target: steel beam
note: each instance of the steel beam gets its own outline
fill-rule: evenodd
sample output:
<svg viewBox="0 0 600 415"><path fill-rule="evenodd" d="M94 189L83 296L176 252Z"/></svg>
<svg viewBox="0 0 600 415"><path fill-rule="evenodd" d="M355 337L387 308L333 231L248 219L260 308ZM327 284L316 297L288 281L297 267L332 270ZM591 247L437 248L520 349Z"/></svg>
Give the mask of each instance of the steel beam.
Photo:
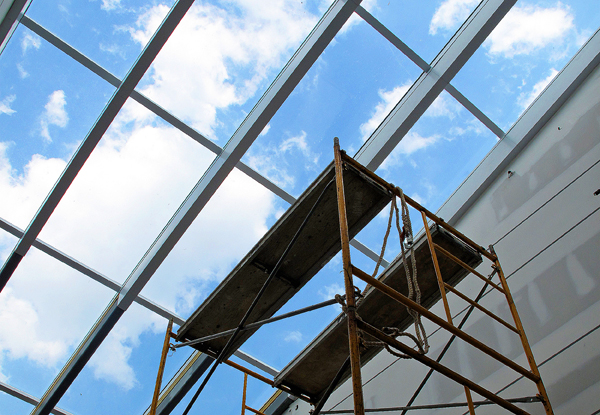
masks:
<svg viewBox="0 0 600 415"><path fill-rule="evenodd" d="M193 0L180 0L173 7L161 25L147 45L123 81L110 99L102 113L69 162L51 191L44 201L26 230L0 271L0 290L2 290L14 272L23 257L29 250L31 246L90 155L138 83L193 2Z"/></svg>
<svg viewBox="0 0 600 415"><path fill-rule="evenodd" d="M505 174L509 164L535 136L556 113L588 76L600 63L600 30L597 30L571 60L513 125L506 134L505 138L499 142L451 196L438 211L438 215L446 219L449 224L455 225L465 213L497 177L501 174Z"/></svg>
<svg viewBox="0 0 600 415"><path fill-rule="evenodd" d="M117 88L122 83L120 79L93 61L27 16L23 16L21 20L22 24L33 32L112 85ZM218 145L205 137L197 131L139 92L134 90L131 94L131 98L142 105L165 121L205 147L210 151L217 155L221 153L223 149ZM296 198L264 176L253 169L240 160L236 166L239 170L290 204L294 203ZM351 240L352 246L374 261L378 261L378 255L363 244L356 240ZM382 263L383 267L387 267L389 263L384 259Z"/></svg>
<svg viewBox="0 0 600 415"><path fill-rule="evenodd" d="M424 72L429 72L432 67L415 52L366 10L360 5L355 12L404 54ZM489 129L499 138L504 137L504 132L477 107L453 86L449 83L444 86L445 90L461 104L466 109Z"/></svg>
<svg viewBox="0 0 600 415"><path fill-rule="evenodd" d="M6 13L0 21L0 55L11 37L19 23L20 18L24 15L32 0L13 0L6 3L11 3L10 6L4 4L0 5L0 12L4 12ZM3 9L8 6L8 10Z"/></svg>
<svg viewBox="0 0 600 415"><path fill-rule="evenodd" d="M39 399L8 384L0 382L0 391L12 396L32 405L36 405L39 403ZM58 415L72 415L71 413L59 408L54 408L51 412L51 414Z"/></svg>
<svg viewBox="0 0 600 415"><path fill-rule="evenodd" d="M77 350L46 393L32 415L47 414L56 404L113 327L135 299L175 245L263 129L355 10L358 4L352 1L336 0L261 98L191 192L124 283L122 289L82 342ZM183 10L182 2L178 2L174 7L153 39L163 38L157 35L166 28L175 27L174 20L179 21L189 6ZM119 90L128 82L126 78Z"/></svg>
<svg viewBox="0 0 600 415"><path fill-rule="evenodd" d="M396 106L378 127L356 154L356 160L371 170L376 170L448 84L516 2L516 0L484 0L480 4L432 62L430 69L419 77Z"/></svg>
<svg viewBox="0 0 600 415"><path fill-rule="evenodd" d="M121 290L121 284L98 272L64 253L43 241L37 239L33 242L32 246L86 276L115 291ZM167 319L173 319L175 324L183 325L184 319L167 309L143 296L139 295L134 301L153 312ZM0 219L0 228L6 231L16 237L21 238L24 232L19 228L1 218Z"/></svg>

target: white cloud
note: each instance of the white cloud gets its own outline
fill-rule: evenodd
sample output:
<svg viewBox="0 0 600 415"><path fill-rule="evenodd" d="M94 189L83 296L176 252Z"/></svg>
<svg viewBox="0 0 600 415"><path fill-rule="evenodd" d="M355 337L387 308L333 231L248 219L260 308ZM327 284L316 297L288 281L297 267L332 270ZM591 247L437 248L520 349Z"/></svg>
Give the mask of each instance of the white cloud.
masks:
<svg viewBox="0 0 600 415"><path fill-rule="evenodd" d="M389 91L379 90L378 93L381 99L381 100L375 107L369 120L360 125L360 132L364 143L381 123L409 89L412 84L410 81Z"/></svg>
<svg viewBox="0 0 600 415"><path fill-rule="evenodd" d="M260 136L266 136L264 135L268 134L269 130L270 130L271 126L270 124L267 124L262 131L261 130Z"/></svg>
<svg viewBox="0 0 600 415"><path fill-rule="evenodd" d="M456 30L460 24L462 24L479 2L479 0L447 0L442 2L435 12L430 23L429 32L432 35L437 35L438 30L451 31Z"/></svg>
<svg viewBox="0 0 600 415"><path fill-rule="evenodd" d="M535 84L532 89L529 93L521 93L517 101L521 108L526 109L554 78L558 73L557 69L552 68L549 75Z"/></svg>
<svg viewBox="0 0 600 415"><path fill-rule="evenodd" d="M292 342L297 343L301 342L303 337L301 332L297 330L295 331L288 332L284 339L285 342Z"/></svg>
<svg viewBox="0 0 600 415"><path fill-rule="evenodd" d="M387 170L401 162L404 157L409 156L418 151L426 148L434 144L440 140L440 136L436 135L425 137L415 132L411 131L404 136L400 142L391 153L384 161L379 168Z"/></svg>
<svg viewBox="0 0 600 415"><path fill-rule="evenodd" d="M42 231L40 238L115 280L123 282L215 156L174 128L161 124L155 117L136 103L128 102L79 174ZM308 13L301 1L283 0L268 2L239 0L225 4L236 10L229 14L213 5L195 4L157 58L141 86L145 93L210 136L219 125L216 114L220 110L245 103L281 67L312 28L318 17ZM6 360L24 358L55 371L63 364L115 293L33 249L26 257L0 297L0 325L7 328L0 335L0 377L11 376L6 370ZM207 287L215 285L267 230L267 224L276 213L275 195L235 169L219 189L145 288L143 294L182 315L188 315L207 294ZM6 154L11 143L0 143L0 216L24 229L66 165L65 160L34 155L25 166L12 166ZM164 333L165 322L154 314L134 304L125 314L89 364L96 379L114 383L126 390L136 387L138 380L129 360L139 345L142 332ZM65 127L69 121L64 91L55 91L50 97L40 118L41 135L50 140L50 126ZM149 8L130 32L132 38L143 46L168 12L163 5ZM304 132L280 143L273 151L300 154L313 164L318 158L311 150ZM14 246L14 239L0 234L0 255L6 257ZM23 52L41 45L39 38L25 35L22 44ZM120 7L118 1L102 1L105 9ZM292 332L288 341L301 341L301 332ZM27 344L14 343L14 338L24 336ZM266 163L267 156L256 163Z"/></svg>
<svg viewBox="0 0 600 415"><path fill-rule="evenodd" d="M309 163L317 164L319 159L319 154L313 152L308 144L306 139L307 135L303 130L299 135L285 139L279 146L279 151L282 153L290 153L293 149L297 149L302 153Z"/></svg>
<svg viewBox="0 0 600 415"><path fill-rule="evenodd" d="M344 295L345 293L345 288L338 283L333 283L333 284L326 286L322 287L318 292L319 295L326 301L334 298L336 294Z"/></svg>
<svg viewBox="0 0 600 415"><path fill-rule="evenodd" d="M123 281L211 162L214 155L175 129L157 122L156 118L137 104L129 102L98 145L40 234L40 238L115 280ZM218 125L217 110L246 102L275 70L279 69L311 29L318 17L308 14L302 3L290 0L265 3L246 0L238 0L232 16L212 5L195 4L164 48L142 84L144 92L204 132L212 132ZM267 222L275 213L275 195L235 169L229 176L145 288L143 294L182 315L189 314L207 294L207 288L222 278L267 230ZM107 304L113 292L32 249L0 296L0 321L10 320L7 333L26 328L29 334L27 346L17 349L11 336L0 334L0 366L10 359L25 358L54 369L62 365ZM34 155L22 170L13 167L7 157L8 142L0 145L0 216L22 227L26 226L66 164L65 160ZM129 361L139 343L139 336L145 332L164 332L164 321L134 304L126 313L90 363L95 377L118 385L124 389L134 388L138 381ZM40 120L42 135L50 140L49 126L65 127L69 121L64 91L55 91L49 98ZM157 5L144 14L131 34L138 43L144 44L167 12ZM304 134L287 141L284 151L311 154ZM7 256L15 242L11 238L1 238L0 253ZM25 48L36 47L34 40L27 40Z"/></svg>
<svg viewBox="0 0 600 415"><path fill-rule="evenodd" d="M0 100L0 115L2 114L6 114L10 115L16 112L16 111L11 108L10 106L15 99L16 99L16 95L12 94L14 95L9 95L5 97L1 102Z"/></svg>
<svg viewBox="0 0 600 415"><path fill-rule="evenodd" d="M446 117L452 120L463 108L459 102L454 99L444 90L434 101L427 110L423 116L436 117Z"/></svg>
<svg viewBox="0 0 600 415"><path fill-rule="evenodd" d="M121 7L121 0L102 0L101 9L106 11L110 11Z"/></svg>
<svg viewBox="0 0 600 415"><path fill-rule="evenodd" d="M279 0L272 2L259 2L247 0L238 0L229 5L237 8L238 12L228 11L210 4L196 3L189 11L154 62L149 77L150 83L142 89L145 94L187 121L200 131L210 137L216 138L214 129L218 127L217 110L245 103L273 73L281 67L306 36L317 21L317 17L308 13L301 2L289 0ZM140 17L135 28L131 28L132 37L142 45L146 43L166 13L165 6L156 6Z"/></svg>
<svg viewBox="0 0 600 415"><path fill-rule="evenodd" d="M299 134L285 139L279 143L263 145L255 145L247 155L248 165L265 176L282 188L289 188L294 186L296 182L294 174L288 172L291 164L297 167L304 162L304 167L308 170L317 170L320 154L312 149L305 131L301 131ZM289 160L293 160L292 164Z"/></svg>
<svg viewBox="0 0 600 415"><path fill-rule="evenodd" d="M559 2L553 7L544 8L527 4L513 7L490 35L484 44L488 49L490 55L510 58L516 55L527 54L550 45L555 46L564 42L565 37L574 27L574 17L569 7Z"/></svg>
<svg viewBox="0 0 600 415"><path fill-rule="evenodd" d="M65 94L63 90L56 90L48 97L48 101L44 108L45 108L40 118L40 135L47 141L51 143L52 139L49 132L49 126L54 125L63 128L67 125L69 118L65 109L66 103Z"/></svg>
<svg viewBox="0 0 600 415"><path fill-rule="evenodd" d="M23 79L27 78L29 75L30 74L26 71L21 63L17 63L17 69L19 73L20 78Z"/></svg>
<svg viewBox="0 0 600 415"><path fill-rule="evenodd" d="M36 35L31 34L30 32L26 32L23 36L21 42L22 53L25 54L29 48L39 49L41 45L41 38Z"/></svg>
<svg viewBox="0 0 600 415"><path fill-rule="evenodd" d="M364 21L363 19L355 13L353 13L344 25L339 32L340 36L348 32L358 24ZM377 0L362 0L361 6L369 12L374 13L378 7ZM327 2L327 8L331 4L331 0ZM326 2L322 2L320 8L323 9L322 5Z"/></svg>

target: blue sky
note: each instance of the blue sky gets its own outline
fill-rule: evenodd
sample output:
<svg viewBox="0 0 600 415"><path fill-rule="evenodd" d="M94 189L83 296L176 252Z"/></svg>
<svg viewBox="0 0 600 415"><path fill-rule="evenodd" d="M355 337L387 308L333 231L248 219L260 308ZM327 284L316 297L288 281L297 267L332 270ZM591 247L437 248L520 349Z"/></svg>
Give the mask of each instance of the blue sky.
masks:
<svg viewBox="0 0 600 415"><path fill-rule="evenodd" d="M39 238L118 282L123 281L214 158L213 154L136 103L128 101L43 230ZM141 82L137 89L222 147L326 9L328 1L232 0L220 2L196 2ZM332 138L337 135L350 155L355 153L422 71L356 15L332 42L242 160L297 197L332 159ZM24 229L115 89L21 25L0 57L0 217ZM0 379L39 398L115 293L32 248L0 298ZM520 1L451 83L505 131L600 25L600 10L593 1ZM278 218L289 205L241 173L234 170L141 293L186 318ZM436 210L496 143L496 137L447 93L441 95L377 171L431 209ZM166 321L134 303L58 405L76 414L141 413L149 404ZM34 0L26 15L119 77L123 78L173 2L112 0L67 1ZM362 5L428 62L432 60L476 5L476 0L413 2L370 0ZM280 370L339 312L332 307L262 329L241 348ZM238 413L243 375L223 366L200 399L197 407L222 413ZM283 308L283 312L321 301L342 290L337 257ZM387 217L383 213L357 237L375 251L379 251ZM0 415L29 413L32 406L0 393ZM249 404L258 408L274 390L250 380ZM168 359L167 380L190 353L181 349ZM3 231L0 235L0 258L6 258L17 240ZM353 260L367 270L375 265L356 251ZM392 239L385 258L392 260L400 246Z"/></svg>

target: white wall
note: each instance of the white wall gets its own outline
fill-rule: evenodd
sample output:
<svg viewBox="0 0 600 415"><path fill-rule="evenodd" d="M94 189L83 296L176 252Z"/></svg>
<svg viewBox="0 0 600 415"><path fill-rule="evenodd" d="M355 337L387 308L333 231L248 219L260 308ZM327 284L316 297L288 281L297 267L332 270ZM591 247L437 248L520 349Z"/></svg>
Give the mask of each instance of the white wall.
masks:
<svg viewBox="0 0 600 415"><path fill-rule="evenodd" d="M545 383L556 414L591 414L600 409L600 330L589 332L600 325L600 196L592 195L600 186L600 68L596 68L562 107L458 220L456 227L482 245L493 244L499 256L536 359ZM426 368L413 361L399 360L383 352L363 368L364 395L366 408L404 406L426 372ZM457 339L442 362L494 392L516 379L519 375ZM476 310L465 327L466 331L522 365L527 365L518 336ZM426 404L465 400L462 387L436 374L429 381L416 403ZM353 405L348 381L330 397L325 409L349 409ZM494 292L483 298L481 304L511 322L505 299ZM532 396L538 392L532 382L521 380L503 393L505 397ZM432 334L430 357L436 358L449 336L441 332ZM481 280L470 276L458 286L473 298L482 286ZM297 400L285 413L308 413L309 406ZM500 407L478 408L477 414L508 413ZM540 403L523 405L532 414L544 413ZM456 313L466 305L452 297L451 308ZM462 414L464 410L445 409L426 413ZM433 310L443 317L439 304ZM435 329L428 325L429 334ZM514 172L509 178L508 170Z"/></svg>

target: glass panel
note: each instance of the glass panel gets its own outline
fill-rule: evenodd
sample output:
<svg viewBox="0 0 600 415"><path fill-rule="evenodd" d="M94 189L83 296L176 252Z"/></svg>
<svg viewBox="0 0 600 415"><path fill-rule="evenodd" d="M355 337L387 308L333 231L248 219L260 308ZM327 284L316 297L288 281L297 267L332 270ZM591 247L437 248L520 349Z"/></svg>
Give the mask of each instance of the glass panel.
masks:
<svg viewBox="0 0 600 415"><path fill-rule="evenodd" d="M471 114L447 93L443 92L380 166L376 172L386 180L402 188L405 193L434 213L471 172L491 149L497 141L496 137ZM358 240L376 249L379 255L388 221L389 205L357 236ZM394 224L388 242L385 258L390 260L400 253L399 239ZM422 228L423 222L420 214L411 207L410 214L414 236ZM386 105L384 99L379 105Z"/></svg>
<svg viewBox="0 0 600 415"><path fill-rule="evenodd" d="M363 2L362 6L427 62L431 63L455 32L477 6L480 0L464 0L460 1L452 0L440 0L433 2L398 2L391 1L383 4L369 1Z"/></svg>
<svg viewBox="0 0 600 415"><path fill-rule="evenodd" d="M297 1L259 2L239 0L223 2L198 2L192 7L165 46L140 84L140 91L211 139L216 140L221 146L225 144L286 62L317 22L319 15L313 14L314 2L309 6ZM139 19L139 33L149 36L147 27L152 25L152 10L163 6L155 6Z"/></svg>
<svg viewBox="0 0 600 415"><path fill-rule="evenodd" d="M86 136L100 111L114 91L114 88L20 25L0 57L0 145L0 192L3 196L0 200L0 217L24 229L58 178L81 139Z"/></svg>
<svg viewBox="0 0 600 415"><path fill-rule="evenodd" d="M157 6L154 1L142 0L110 0L75 2L44 0L34 0L27 11L27 16L120 78L124 77L154 32L165 17L174 1L164 0Z"/></svg>
<svg viewBox="0 0 600 415"><path fill-rule="evenodd" d="M0 405L3 409L3 412L7 414L20 415L27 415L32 411L33 407L32 405L21 400L17 398L11 396L5 393L0 393Z"/></svg>
<svg viewBox="0 0 600 415"><path fill-rule="evenodd" d="M167 324L165 320L134 302L122 317L62 398L58 405L74 414L95 413L120 413L143 414L150 404L153 395ZM163 379L163 387L170 380L191 354L191 348L168 352Z"/></svg>
<svg viewBox="0 0 600 415"><path fill-rule="evenodd" d="M122 282L129 274L193 187L213 159L214 154L176 129L166 124L137 103L129 101L124 107L96 148L70 187L41 233L40 238L115 280Z"/></svg>
<svg viewBox="0 0 600 415"><path fill-rule="evenodd" d="M0 333L0 348L3 358L1 372L9 384L37 397L41 397L62 367L114 295L114 292L41 252L32 248L22 261L12 277L0 295L0 318L2 329ZM10 252L11 246L2 248L3 256Z"/></svg>
<svg viewBox="0 0 600 415"><path fill-rule="evenodd" d="M349 154L353 154L372 131L371 126L364 123L370 112L377 115L388 109L376 107L384 94L394 104L399 100L412 82L422 72L382 36L364 22L359 22L337 36L307 74L271 121L267 128L251 147L244 161L292 194L298 196L333 159L333 137L338 136L342 146Z"/></svg>
<svg viewBox="0 0 600 415"><path fill-rule="evenodd" d="M264 234L277 215L281 215L281 203L275 203L277 199L272 193L236 169L229 176L220 187L142 291L143 295L155 301L185 317L189 316L206 297L233 268Z"/></svg>
<svg viewBox="0 0 600 415"><path fill-rule="evenodd" d="M581 1L554 2L541 0L517 3L453 80L453 84L506 132L519 116L537 97L584 43L600 24L600 11L587 2Z"/></svg>

